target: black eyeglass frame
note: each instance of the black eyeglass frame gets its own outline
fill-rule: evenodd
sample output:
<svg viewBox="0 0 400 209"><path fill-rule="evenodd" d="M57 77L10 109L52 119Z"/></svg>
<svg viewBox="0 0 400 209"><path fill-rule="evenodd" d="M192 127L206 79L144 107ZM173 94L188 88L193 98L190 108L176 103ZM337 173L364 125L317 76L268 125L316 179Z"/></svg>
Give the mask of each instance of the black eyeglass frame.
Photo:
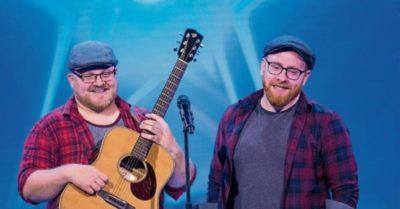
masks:
<svg viewBox="0 0 400 209"><path fill-rule="evenodd" d="M284 69L285 70L285 76L291 80L298 80L302 74L310 70L300 70L296 68L292 67L285 68L280 64L275 62L271 62L264 58L263 60L267 63L268 66L266 67L269 73L273 75L280 75ZM270 69L271 64L275 64L278 65L281 70L277 73L276 72L272 72ZM297 72L299 72L296 78L291 77L288 73L288 69L289 71L291 70Z"/></svg>
<svg viewBox="0 0 400 209"><path fill-rule="evenodd" d="M85 80L84 74L77 71L75 70L70 72L72 73L78 77L85 83L90 84L96 81L97 80L97 76L99 76L102 81L105 82L112 80L115 76L117 69L114 67L115 68L111 71L105 71L109 69L104 69L101 73L95 74L93 73L87 76L92 76L90 77L86 77L87 79L90 78L90 81ZM104 76L108 76L113 74L114 75L113 77L107 78L105 80Z"/></svg>

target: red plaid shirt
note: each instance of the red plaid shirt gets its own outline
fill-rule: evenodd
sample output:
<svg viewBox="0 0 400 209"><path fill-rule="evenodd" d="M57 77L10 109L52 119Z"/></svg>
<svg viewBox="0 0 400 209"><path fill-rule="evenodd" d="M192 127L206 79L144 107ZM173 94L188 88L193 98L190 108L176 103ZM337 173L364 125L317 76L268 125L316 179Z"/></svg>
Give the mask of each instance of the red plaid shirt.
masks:
<svg viewBox="0 0 400 209"><path fill-rule="evenodd" d="M66 104L56 109L42 118L33 128L30 132L25 142L18 177L18 189L20 194L23 199L22 190L27 179L34 171L41 169L49 169L57 167L61 165L74 163L79 164L89 164L95 159L98 153L94 150L95 146L93 137L88 127L87 123L78 112L77 105L75 99L71 98ZM145 119L145 110L141 108L135 107L131 109L129 104L117 96L116 103L120 111L121 117L126 127L138 131L140 122ZM177 188L173 188L166 186L165 191L172 197L176 199L184 192L185 187ZM49 209L57 208L58 204L57 197L49 201L47 207ZM163 208L163 193L160 198L160 208ZM25 198L27 202L35 204L37 203ZM133 111L133 118L130 111Z"/></svg>
<svg viewBox="0 0 400 209"><path fill-rule="evenodd" d="M281 208L286 209L315 209L325 208L325 199L332 199L346 204L356 208L358 197L358 180L356 163L351 146L348 131L341 119L336 113L327 110L317 104L309 102L302 92L290 131L287 148L284 171L284 190ZM260 90L228 107L223 116L219 125L209 177L208 188L208 202L221 202L224 208L233 208L233 197L237 187L234 180L233 163L234 150L244 125L263 95L263 90Z"/></svg>

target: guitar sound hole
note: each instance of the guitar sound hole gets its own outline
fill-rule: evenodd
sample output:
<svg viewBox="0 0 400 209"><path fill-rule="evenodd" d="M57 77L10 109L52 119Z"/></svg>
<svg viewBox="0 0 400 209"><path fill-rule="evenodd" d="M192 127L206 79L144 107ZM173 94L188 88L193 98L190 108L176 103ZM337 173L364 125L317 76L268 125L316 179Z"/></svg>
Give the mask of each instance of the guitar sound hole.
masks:
<svg viewBox="0 0 400 209"><path fill-rule="evenodd" d="M155 173L152 166L148 163L146 161L147 173L147 174L143 180L139 182L135 183L131 183L130 187L133 194L139 199L144 200L148 200L153 198L155 194L156 190L157 184Z"/></svg>
<svg viewBox="0 0 400 209"><path fill-rule="evenodd" d="M125 156L120 162L119 167L119 171L122 177L126 180L132 183L136 183L141 181L146 177L147 173L147 164L135 157L128 155L130 156Z"/></svg>
<svg viewBox="0 0 400 209"><path fill-rule="evenodd" d="M132 156L129 155L122 158L119 165L119 171L121 175L125 179L130 182L131 182L130 187L131 191L136 198L143 200L148 200L154 197L157 183L154 170L152 166L148 162L142 161Z"/></svg>

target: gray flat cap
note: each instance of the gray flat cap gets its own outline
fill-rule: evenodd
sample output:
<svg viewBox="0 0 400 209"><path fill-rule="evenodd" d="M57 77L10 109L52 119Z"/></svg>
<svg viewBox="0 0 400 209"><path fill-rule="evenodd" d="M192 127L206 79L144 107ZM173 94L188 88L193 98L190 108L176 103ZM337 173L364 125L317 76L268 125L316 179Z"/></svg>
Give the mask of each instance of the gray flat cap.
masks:
<svg viewBox="0 0 400 209"><path fill-rule="evenodd" d="M110 46L104 43L96 41L85 41L87 42L78 43L71 49L68 61L68 66L70 70L78 70L83 71L88 68L94 66L101 66L110 65L117 66L118 62Z"/></svg>

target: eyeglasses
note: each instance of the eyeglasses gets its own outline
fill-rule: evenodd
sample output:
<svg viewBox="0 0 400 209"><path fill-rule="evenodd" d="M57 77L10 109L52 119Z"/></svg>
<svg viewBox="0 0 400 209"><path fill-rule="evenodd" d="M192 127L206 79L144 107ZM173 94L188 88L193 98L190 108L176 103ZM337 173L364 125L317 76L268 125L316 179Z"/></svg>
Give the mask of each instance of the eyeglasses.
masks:
<svg viewBox="0 0 400 209"><path fill-rule="evenodd" d="M282 67L279 63L271 62L270 62L265 59L263 59L267 62L268 66L267 68L269 73L273 75L280 75L283 70L285 70L287 78L291 79L292 80L297 80L300 76L303 73L307 71L308 70L305 70L303 71L293 67L287 68Z"/></svg>
<svg viewBox="0 0 400 209"><path fill-rule="evenodd" d="M104 71L98 74L90 73L86 73L82 74L76 71L72 71L72 73L79 77L85 83L89 84L95 82L97 78L98 75L102 81L105 82L110 81L115 78L116 71L115 67L113 70L109 71Z"/></svg>

